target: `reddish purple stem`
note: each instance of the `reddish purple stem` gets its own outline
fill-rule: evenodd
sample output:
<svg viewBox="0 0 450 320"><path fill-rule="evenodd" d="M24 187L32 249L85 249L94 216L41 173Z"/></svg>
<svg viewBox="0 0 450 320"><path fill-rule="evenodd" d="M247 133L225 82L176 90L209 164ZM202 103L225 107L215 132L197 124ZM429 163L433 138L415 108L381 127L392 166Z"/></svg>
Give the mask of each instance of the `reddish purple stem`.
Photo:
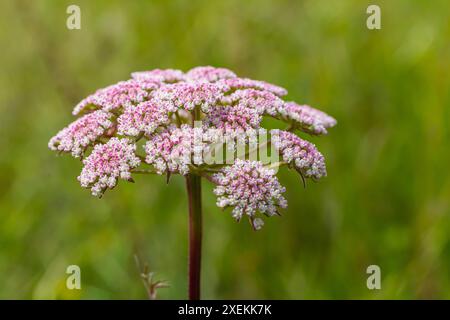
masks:
<svg viewBox="0 0 450 320"><path fill-rule="evenodd" d="M189 281L189 300L200 300L200 283L201 261L202 224L201 188L201 177L190 173L186 178L186 182L189 205Z"/></svg>

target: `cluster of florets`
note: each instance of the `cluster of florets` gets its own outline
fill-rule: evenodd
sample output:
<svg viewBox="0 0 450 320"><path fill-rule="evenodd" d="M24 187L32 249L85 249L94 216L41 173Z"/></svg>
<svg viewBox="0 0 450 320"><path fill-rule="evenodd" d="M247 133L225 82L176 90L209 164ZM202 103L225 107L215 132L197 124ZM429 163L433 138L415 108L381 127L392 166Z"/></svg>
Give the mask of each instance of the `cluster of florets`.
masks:
<svg viewBox="0 0 450 320"><path fill-rule="evenodd" d="M163 174L168 172L173 173L178 173L185 175L189 173L189 166L192 162L191 161L192 150L194 131L195 129L184 123L179 129L176 125L172 125L160 132L150 135L147 142L144 147L146 154L145 162L148 164L153 165L158 174Z"/></svg>
<svg viewBox="0 0 450 320"><path fill-rule="evenodd" d="M260 161L249 161L237 159L233 165L226 167L220 172L214 175L213 178L217 185L213 192L218 196L217 205L223 208L228 206L233 207L232 214L235 219L239 221L243 215L247 215L250 219L254 228L259 229L262 225L262 220L256 217L257 210L258 211L268 216L272 216L278 214L278 207L287 208L287 202L281 194L285 192L285 188L279 183L274 171L266 167Z"/></svg>
<svg viewBox="0 0 450 320"><path fill-rule="evenodd" d="M104 144L96 144L92 152L87 158L83 160L84 166L78 179L83 187L90 188L93 195L101 196L105 190L114 188L119 178L125 180L132 181L131 170L139 166L141 161L135 154L136 149L136 145L126 138L121 139L114 137Z"/></svg>
<svg viewBox="0 0 450 320"><path fill-rule="evenodd" d="M259 229L263 223L257 213L271 216L278 213L278 209L287 207L287 203L282 194L285 188L280 185L273 168L285 165L296 170L305 178L316 180L326 175L324 156L309 142L301 139L291 131L299 130L312 135L326 134L328 129L336 124L336 120L321 111L308 106L285 101L281 98L288 93L285 89L267 82L237 77L235 73L225 68L197 67L185 73L173 69L133 72L131 78L97 91L80 102L73 111L73 115L81 116L49 141L49 148L55 151L69 153L83 160L84 167L78 179L83 187L90 188L93 195L102 196L105 190L114 188L119 180L132 181L133 173L179 174L183 175L194 174L203 176L215 184L219 207L233 207L232 214L238 220L247 215L255 229ZM218 143L228 142L251 130L264 130L260 125L266 115L288 123L288 131L272 130L268 144L280 154L280 161L270 166L260 161L240 160L211 164L203 159L205 153L215 148ZM235 154L237 144L229 143L227 149ZM253 139L240 137L241 142L249 145Z"/></svg>
<svg viewBox="0 0 450 320"><path fill-rule="evenodd" d="M62 130L49 141L49 149L62 152L70 152L75 157L80 157L86 148L90 145L94 143L108 131L113 125L110 119L113 114L102 110L98 110L81 117Z"/></svg>
<svg viewBox="0 0 450 320"><path fill-rule="evenodd" d="M310 178L317 180L325 176L326 176L326 168L323 155L319 152L313 144L300 138L296 135L290 132L289 132L276 129L271 131L271 140L274 147L280 154L284 162L294 167L303 177Z"/></svg>

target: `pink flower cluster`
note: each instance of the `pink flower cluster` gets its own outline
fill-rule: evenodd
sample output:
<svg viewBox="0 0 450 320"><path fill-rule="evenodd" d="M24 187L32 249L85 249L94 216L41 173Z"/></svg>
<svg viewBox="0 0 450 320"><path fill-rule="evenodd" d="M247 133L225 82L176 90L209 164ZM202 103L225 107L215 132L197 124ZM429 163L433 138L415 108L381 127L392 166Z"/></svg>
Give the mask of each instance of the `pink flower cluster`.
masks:
<svg viewBox="0 0 450 320"><path fill-rule="evenodd" d="M57 134L49 141L49 148L56 151L69 153L80 158L92 151L83 161L84 167L78 179L83 187L90 188L94 195L101 196L105 190L113 188L119 179L130 181L133 169L161 174L200 174L217 184L215 191L220 207L234 206L233 215L238 221L244 214L249 217L255 229L259 229L263 223L257 216L257 211L272 217L281 208L286 207L286 200L281 196L285 189L279 184L274 171L260 161L238 160L233 163L211 164L203 158L205 154L215 148L218 143L227 142L227 149L234 153L236 149L233 138L249 146L258 141L242 134L261 129L265 116L288 122L289 131L272 130L271 148L278 151L282 161L277 165L295 169L304 177L316 180L326 175L324 158L314 145L296 136L292 131L297 130L314 135L326 134L328 129L336 125L336 120L323 112L308 106L284 101L283 97L288 93L284 88L262 81L239 77L231 70L206 66L194 68L185 73L175 69L159 69L131 73L131 79L100 89L80 102L73 110L73 114L81 116ZM143 163L152 168L148 170L137 168ZM196 121L202 121L198 127Z"/></svg>
<svg viewBox="0 0 450 320"><path fill-rule="evenodd" d="M224 87L234 91L240 89L255 89L269 92L281 97L287 94L287 90L281 87L262 81L245 78L228 78L230 79L225 79L218 81L218 84Z"/></svg>
<svg viewBox="0 0 450 320"><path fill-rule="evenodd" d="M208 66L204 67L197 67L190 70L186 75L186 79L193 81L215 82L222 79L229 79L237 77L235 73L227 69L223 68L216 68Z"/></svg>
<svg viewBox="0 0 450 320"><path fill-rule="evenodd" d="M159 83L163 82L168 83L172 83L184 80L184 75L182 71L174 69L154 69L156 70L138 72L134 72L131 74L132 78L138 81L150 82L155 82Z"/></svg>
<svg viewBox="0 0 450 320"><path fill-rule="evenodd" d="M173 124L166 129L160 132L150 135L145 147L146 157L145 162L154 166L158 174L163 174L167 172L174 173L179 173L185 176L189 171L189 166L192 162L191 158L192 154L192 146L194 130L193 128L187 125L182 125L180 129Z"/></svg>
<svg viewBox="0 0 450 320"><path fill-rule="evenodd" d="M294 166L305 177L316 179L316 180L326 176L326 169L324 157L316 148L313 144L300 138L296 135L290 132L289 132L276 129L271 131L271 140L273 145L281 154L283 161Z"/></svg>
<svg viewBox="0 0 450 320"><path fill-rule="evenodd" d="M234 106L227 105L223 106L216 106L211 108L204 122L205 128L215 128L230 132L236 131L238 134L252 128L258 128L262 119L261 113L255 108L249 108L242 104Z"/></svg>
<svg viewBox="0 0 450 320"><path fill-rule="evenodd" d="M335 126L337 122L334 118L319 110L311 107L307 105L299 105L294 102L285 103L283 107L278 109L277 113L281 116L282 119L292 123L297 128L301 130L310 134L315 135L327 134L327 129Z"/></svg>
<svg viewBox="0 0 450 320"><path fill-rule="evenodd" d="M222 208L230 206L234 208L232 212L233 217L239 221L244 214L250 218L255 229L259 229L262 225L259 219L255 221L257 211L272 216L278 214L278 207L287 208L287 202L282 195L285 191L276 177L274 171L264 167L262 163L258 161L250 161L237 159L233 165L225 168L213 177L218 185L213 192L218 196L217 205Z"/></svg>
<svg viewBox="0 0 450 320"><path fill-rule="evenodd" d="M84 166L78 179L83 187L90 188L93 195L100 197L107 188L112 189L116 185L118 178L125 180L131 181L131 169L138 167L140 164L140 160L135 154L136 146L125 138L121 139L113 137L105 144L99 144L95 146L93 151L90 156L83 160Z"/></svg>
<svg viewBox="0 0 450 320"><path fill-rule="evenodd" d="M90 108L97 109L102 109L108 111L114 110L123 107L125 108L131 106L135 103L138 103L149 97L149 91L156 89L159 85L155 82L143 81L132 80L122 81L118 83L97 91L93 94L84 99L74 108L73 113L75 116L82 112L89 111Z"/></svg>
<svg viewBox="0 0 450 320"><path fill-rule="evenodd" d="M191 112L196 106L200 106L202 111L207 112L210 106L214 106L220 101L222 94L219 87L213 84L202 82L180 82L173 84L169 84L156 91L153 96L152 99L155 103L172 112L174 112L179 109L183 109Z"/></svg>
<svg viewBox="0 0 450 320"><path fill-rule="evenodd" d="M241 105L247 108L257 110L261 114L265 113L272 116L276 114L278 110L282 109L284 103L280 98L269 91L264 91L253 89L239 89L234 92L230 95L223 98L224 104L237 105Z"/></svg>
<svg viewBox="0 0 450 320"><path fill-rule="evenodd" d="M160 126L169 124L169 112L152 101L147 101L139 103L138 105L130 106L124 110L123 114L120 115L117 120L118 124L118 134L129 136L137 136L142 133L149 135L151 134Z"/></svg>
<svg viewBox="0 0 450 320"><path fill-rule="evenodd" d="M110 121L112 114L101 110L99 110L83 116L72 123L67 127L63 129L49 141L49 149L62 152L70 152L75 157L80 157L88 146L94 142L107 132L114 124Z"/></svg>

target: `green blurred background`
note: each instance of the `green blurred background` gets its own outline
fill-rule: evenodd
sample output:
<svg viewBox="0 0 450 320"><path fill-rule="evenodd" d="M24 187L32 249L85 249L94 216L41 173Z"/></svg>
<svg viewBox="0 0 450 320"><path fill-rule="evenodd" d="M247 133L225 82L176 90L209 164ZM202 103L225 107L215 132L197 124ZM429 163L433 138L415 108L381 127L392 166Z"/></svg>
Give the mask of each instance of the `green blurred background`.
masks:
<svg viewBox="0 0 450 320"><path fill-rule="evenodd" d="M311 183L303 190L299 176L282 170L280 180L287 188L289 207L281 218L270 218L261 232L253 232L247 222L236 224L229 213L216 208L211 185L204 183L204 203L203 298L274 298L278 299L355 298L450 298L450 180L448 167L450 158L450 3L446 1L357 1L265 1L261 0L193 1L0 1L0 205L0 298L53 299L146 299L146 293L133 258L137 253L160 278L169 281L170 288L159 290L160 299L187 297L187 204L182 177L174 177L167 187L164 177L138 176L135 184L122 184L99 200L80 187L76 179L82 165L68 156L58 157L47 149L48 139L72 120L71 109L79 100L96 89L129 77L131 71L159 68L188 69L201 64L228 67L240 75L276 83L288 89L290 99L316 106L336 117L339 125L327 136L312 139L326 156L329 176L318 184ZM372 264L381 266L383 289L371 291L366 288L366 267ZM66 266L73 264L81 266L82 290L66 290ZM382 30L366 29L367 5L379 4L382 11ZM76 3L81 9L81 30L66 29L67 5Z"/></svg>

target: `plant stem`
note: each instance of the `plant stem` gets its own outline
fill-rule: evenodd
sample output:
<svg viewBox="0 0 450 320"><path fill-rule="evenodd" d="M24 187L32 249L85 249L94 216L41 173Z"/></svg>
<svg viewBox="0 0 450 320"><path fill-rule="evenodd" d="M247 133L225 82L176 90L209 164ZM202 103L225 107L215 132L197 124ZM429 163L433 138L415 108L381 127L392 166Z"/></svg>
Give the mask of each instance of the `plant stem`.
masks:
<svg viewBox="0 0 450 320"><path fill-rule="evenodd" d="M201 260L202 225L201 187L201 176L192 173L186 176L186 184L188 196L189 208L189 272L189 300L200 300L200 282Z"/></svg>

